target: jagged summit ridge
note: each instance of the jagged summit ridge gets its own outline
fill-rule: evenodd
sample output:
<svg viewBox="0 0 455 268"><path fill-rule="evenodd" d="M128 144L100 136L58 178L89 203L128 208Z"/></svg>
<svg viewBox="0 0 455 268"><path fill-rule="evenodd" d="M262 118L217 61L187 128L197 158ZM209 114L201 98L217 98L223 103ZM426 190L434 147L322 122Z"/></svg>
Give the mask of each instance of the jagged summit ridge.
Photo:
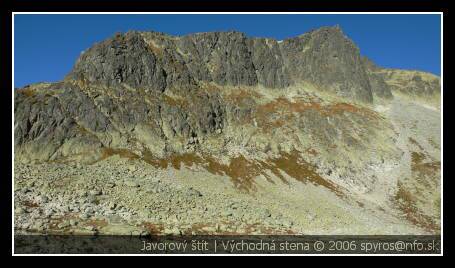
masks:
<svg viewBox="0 0 455 268"><path fill-rule="evenodd" d="M95 45L82 54L67 78L102 84L108 86L124 83L135 88L145 88L161 91L172 88L182 90L191 90L200 82L213 82L220 85L235 86L263 86L269 88L283 88L301 81L311 82L319 87L333 91L342 96L368 102L372 101L372 89L369 82L369 78L362 63L359 51L355 44L344 35L340 28L336 27L324 27L293 38L286 39L281 42L267 38L249 38L243 33L234 31L224 32L210 32L193 34L177 37L155 32L143 32L131 31L124 34L119 34Z"/></svg>
<svg viewBox="0 0 455 268"><path fill-rule="evenodd" d="M322 100L306 90L331 91L343 97L343 102L352 100L370 102L375 98L392 98L392 92L415 92L419 94L431 94L439 91L439 79L428 74L379 68L360 55L359 50L352 41L345 36L339 27L324 27L293 38L278 41L267 38L251 38L240 32L212 32L192 34L178 37L155 32L132 31L114 36L91 47L80 56L73 69L62 82L34 85L15 91L15 146L19 155L27 159L51 160L105 148L127 148L158 155L206 150L217 153L231 146L239 146L241 150L262 151L267 152L273 147L276 152L284 148L306 150L308 146L318 144L325 150L337 139L355 149L364 150L363 144L370 144L368 139L373 137L372 133L365 133L361 136L342 127L351 125L350 118L355 116L359 129L366 130L370 124L364 111L353 106ZM302 135L299 139L280 132L289 126ZM248 144L257 131L266 133L254 144ZM214 143L206 142L212 138Z"/></svg>

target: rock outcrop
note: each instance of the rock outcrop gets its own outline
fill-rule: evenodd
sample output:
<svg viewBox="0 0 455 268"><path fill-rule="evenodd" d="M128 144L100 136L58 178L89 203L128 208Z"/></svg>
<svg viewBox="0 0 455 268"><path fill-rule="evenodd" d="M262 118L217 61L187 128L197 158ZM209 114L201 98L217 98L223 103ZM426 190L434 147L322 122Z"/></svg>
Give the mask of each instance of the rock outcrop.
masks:
<svg viewBox="0 0 455 268"><path fill-rule="evenodd" d="M372 102L372 94L368 76L362 63L358 48L344 35L339 27L325 27L300 36L279 42L273 39L259 38L248 38L245 34L238 32L217 32L201 33L178 37L152 32L138 32L132 31L125 34L119 34L88 49L79 59L67 79L81 80L91 83L101 84L109 87L124 83L134 88L154 89L161 92L167 89L190 90L200 82L211 82L225 86L255 86L259 85L269 88L283 88L301 81L310 82L321 88L333 91L339 95L368 102Z"/></svg>
<svg viewBox="0 0 455 268"><path fill-rule="evenodd" d="M66 79L71 80L78 80L110 87L125 84L132 87L162 92L167 89L181 91L195 89L200 82L210 82L225 86L262 86L268 88L283 88L303 81L311 83L319 88L335 92L338 96L369 102L373 101L373 95L383 98L392 98L391 88L403 91L411 91L420 94L431 94L439 88L438 78L421 73L412 74L407 71L395 70L380 68L366 58L360 56L359 50L353 42L345 36L340 28L336 27L324 27L299 36L281 41L264 38L248 38L245 34L238 32L216 32L200 33L177 37L155 32L139 32L133 31L123 34L119 34L95 45L83 53Z"/></svg>
<svg viewBox="0 0 455 268"><path fill-rule="evenodd" d="M438 95L439 96L441 92L441 86L440 79L438 76L428 73L420 71L409 70L389 69L382 69L374 73L378 76L381 76L386 83L389 87L391 91L395 91L401 93L415 96L426 97Z"/></svg>
<svg viewBox="0 0 455 268"><path fill-rule="evenodd" d="M363 64L368 74L372 92L379 97L390 98L392 97L392 91L394 91L413 96L417 96L426 97L440 94L441 90L440 78L432 74L420 71L383 68L378 66L369 59L365 57L362 57Z"/></svg>
<svg viewBox="0 0 455 268"><path fill-rule="evenodd" d="M282 44L282 52L285 56L288 68L291 72L294 81L309 81L322 88L328 88L341 96L371 102L372 100L372 94L369 82L368 77L362 64L359 49L355 46L353 42L344 35L339 27L325 27L291 39L284 40Z"/></svg>
<svg viewBox="0 0 455 268"><path fill-rule="evenodd" d="M389 99L393 97L390 87L385 81L383 76L377 73L381 68L377 67L372 61L365 57L362 57L362 59L363 65L368 75L368 77L371 88L373 95L378 97L385 98Z"/></svg>

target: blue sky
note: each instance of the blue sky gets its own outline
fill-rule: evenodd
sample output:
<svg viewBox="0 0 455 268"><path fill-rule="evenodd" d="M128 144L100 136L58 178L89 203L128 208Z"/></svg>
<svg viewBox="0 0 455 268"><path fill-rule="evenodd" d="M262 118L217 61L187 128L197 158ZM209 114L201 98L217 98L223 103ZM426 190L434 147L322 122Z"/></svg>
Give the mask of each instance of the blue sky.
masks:
<svg viewBox="0 0 455 268"><path fill-rule="evenodd" d="M305 14L297 15L27 15L14 16L14 57L15 86L18 87L37 82L61 80L71 69L81 52L95 43L111 36L116 32L124 32L130 30L150 30L179 35L196 32L237 30L253 37L267 37L279 40L298 35L322 26L340 25L346 35L359 46L361 54L368 57L381 66L394 68L413 69L425 71L440 75L440 32L440 16L427 14L411 15L312 15Z"/></svg>

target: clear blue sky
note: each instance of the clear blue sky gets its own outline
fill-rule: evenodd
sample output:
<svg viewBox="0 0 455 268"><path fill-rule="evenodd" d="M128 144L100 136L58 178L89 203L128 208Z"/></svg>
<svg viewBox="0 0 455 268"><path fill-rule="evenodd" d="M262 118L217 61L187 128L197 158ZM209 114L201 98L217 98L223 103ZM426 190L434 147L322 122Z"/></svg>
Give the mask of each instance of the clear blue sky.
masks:
<svg viewBox="0 0 455 268"><path fill-rule="evenodd" d="M235 30L245 32L248 36L273 38L280 40L298 35L319 27L339 24L346 35L358 45L362 54L370 58L380 66L396 68L413 69L425 71L440 75L440 15L313 15L303 14L301 15L15 15L14 22L15 86L19 87L36 82L61 80L70 70L81 52L95 43L111 36L116 32L124 32L130 30L151 30L176 35L180 35L194 32Z"/></svg>

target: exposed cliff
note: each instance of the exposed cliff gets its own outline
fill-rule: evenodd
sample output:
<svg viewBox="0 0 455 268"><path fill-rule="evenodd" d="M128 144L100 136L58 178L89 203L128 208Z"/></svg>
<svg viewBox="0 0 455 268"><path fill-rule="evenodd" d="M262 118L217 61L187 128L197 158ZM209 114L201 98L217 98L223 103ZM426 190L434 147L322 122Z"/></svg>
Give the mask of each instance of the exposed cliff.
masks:
<svg viewBox="0 0 455 268"><path fill-rule="evenodd" d="M135 88L144 88L162 91L167 89L188 90L194 89L199 82L213 82L219 85L234 86L254 86L259 85L270 88L282 88L301 81L308 81L324 89L332 90L339 95L370 102L372 97L368 76L362 64L358 48L342 32L339 27L328 27L313 31L295 38L288 39L279 43L275 40L262 38L249 38L239 32L217 32L201 33L178 37L152 32L129 32L125 34L119 34L88 49L78 60L74 68L67 78L110 86L118 85L123 83Z"/></svg>

